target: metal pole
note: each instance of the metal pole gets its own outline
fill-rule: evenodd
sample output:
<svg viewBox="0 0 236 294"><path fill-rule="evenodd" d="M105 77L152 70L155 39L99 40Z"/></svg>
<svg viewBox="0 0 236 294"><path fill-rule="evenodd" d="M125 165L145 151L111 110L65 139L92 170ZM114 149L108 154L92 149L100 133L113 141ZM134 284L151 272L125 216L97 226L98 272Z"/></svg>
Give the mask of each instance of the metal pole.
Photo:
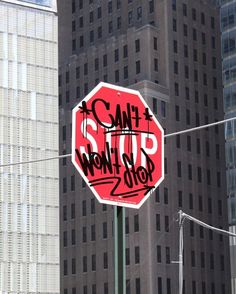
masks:
<svg viewBox="0 0 236 294"><path fill-rule="evenodd" d="M115 262L114 261L115 268L115 294L126 294L126 283L125 252L125 208L118 206L114 206L114 254Z"/></svg>
<svg viewBox="0 0 236 294"><path fill-rule="evenodd" d="M184 218L182 214L182 211L179 211L179 294L183 294L183 226Z"/></svg>

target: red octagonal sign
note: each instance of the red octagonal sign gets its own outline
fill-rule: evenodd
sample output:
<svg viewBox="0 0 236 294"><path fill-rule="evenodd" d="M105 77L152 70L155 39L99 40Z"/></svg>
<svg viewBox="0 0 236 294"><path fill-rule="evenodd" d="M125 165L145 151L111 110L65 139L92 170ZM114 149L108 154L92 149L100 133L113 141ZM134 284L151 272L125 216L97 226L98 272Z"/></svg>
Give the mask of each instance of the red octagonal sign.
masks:
<svg viewBox="0 0 236 294"><path fill-rule="evenodd" d="M135 208L139 208L164 178L164 173L163 160L164 156L163 139L163 130L146 103L138 91L125 88L105 83L99 83L73 110L72 161L79 172L99 201L103 203Z"/></svg>

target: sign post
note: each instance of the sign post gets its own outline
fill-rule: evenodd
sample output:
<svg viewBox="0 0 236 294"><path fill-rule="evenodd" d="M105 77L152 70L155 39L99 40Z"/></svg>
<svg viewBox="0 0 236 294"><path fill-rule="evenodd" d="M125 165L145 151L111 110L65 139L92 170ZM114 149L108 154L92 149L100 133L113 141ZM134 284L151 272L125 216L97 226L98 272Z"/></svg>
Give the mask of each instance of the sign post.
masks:
<svg viewBox="0 0 236 294"><path fill-rule="evenodd" d="M125 208L118 206L114 206L114 253L115 275L115 294L126 294L126 271L125 250Z"/></svg>
<svg viewBox="0 0 236 294"><path fill-rule="evenodd" d="M125 268L125 239L124 224L125 212L124 207L135 208L139 208L148 198L157 186L161 183L164 178L164 147L163 130L156 118L139 92L134 90L121 87L101 82L73 109L72 126L72 162L100 203L109 204L114 205L115 279L115 294L125 294L126 289Z"/></svg>

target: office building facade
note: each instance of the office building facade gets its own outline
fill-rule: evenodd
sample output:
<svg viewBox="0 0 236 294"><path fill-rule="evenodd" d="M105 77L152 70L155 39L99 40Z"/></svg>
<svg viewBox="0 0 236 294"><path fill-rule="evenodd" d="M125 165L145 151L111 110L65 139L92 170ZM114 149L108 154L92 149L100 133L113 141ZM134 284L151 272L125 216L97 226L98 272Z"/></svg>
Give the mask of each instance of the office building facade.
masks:
<svg viewBox="0 0 236 294"><path fill-rule="evenodd" d="M58 41L56 6L56 1L46 0L33 0L25 1L7 0L0 2L0 164L5 165L11 163L24 162L51 157L58 155ZM43 161L36 163L0 167L0 293L59 293L59 255L58 178L58 161L47 162Z"/></svg>
<svg viewBox="0 0 236 294"><path fill-rule="evenodd" d="M213 1L161 1L140 1L134 0L118 1L86 1L66 0L59 3L59 57L60 65L59 88L60 138L60 154L71 153L71 110L100 80L139 90L152 109L167 134L223 119L223 104L222 91L219 11ZM143 293L175 293L178 288L178 265L171 261L178 261L178 229L177 214L180 209L210 224L227 229L228 225L227 214L224 154L224 133L222 125L165 139L165 180L139 210L126 209L126 293L138 294ZM88 293L114 293L114 261L113 210L111 206L99 204L68 159L60 163L60 176L61 292L65 294ZM229 256L228 239L186 221L184 236L184 293L207 293L216 294L229 293L230 289Z"/></svg>
<svg viewBox="0 0 236 294"><path fill-rule="evenodd" d="M235 117L236 113L236 99L235 101L236 93L235 66L236 58L235 59L236 26L235 22L236 10L236 1L229 1L221 0L221 19L222 41L223 76L224 90L224 99L225 119ZM226 123L225 129L226 147L227 188L229 219L230 230L234 233L236 230L236 185L235 187L236 179L236 160L235 156L236 128L236 121L231 121ZM231 238L230 243L232 286L232 293L236 293L236 265L235 261L236 253L236 247L235 238Z"/></svg>

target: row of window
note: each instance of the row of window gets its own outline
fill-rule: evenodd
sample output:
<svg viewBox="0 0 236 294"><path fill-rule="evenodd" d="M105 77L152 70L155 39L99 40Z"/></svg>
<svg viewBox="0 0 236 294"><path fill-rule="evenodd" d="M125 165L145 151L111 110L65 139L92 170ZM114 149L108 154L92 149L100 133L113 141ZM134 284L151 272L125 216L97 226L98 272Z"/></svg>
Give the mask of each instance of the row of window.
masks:
<svg viewBox="0 0 236 294"><path fill-rule="evenodd" d="M184 57L187 58L189 57L189 52L188 45L184 44L183 49ZM198 51L197 49L193 49L192 53L193 59L194 62L198 62ZM173 49L174 53L178 53L178 42L177 40L173 40ZM207 56L205 52L203 52L202 55L202 63L203 65L207 65ZM216 69L216 57L213 56L212 58L212 62L211 63L212 69Z"/></svg>
<svg viewBox="0 0 236 294"><path fill-rule="evenodd" d="M114 62L118 62L120 58L120 49L116 48L118 49L115 49L113 54ZM102 60L100 62L104 68L108 66L108 58L107 54L105 54L102 56ZM123 58L127 58L128 56L128 45L124 45L122 50L122 54ZM136 39L134 45L135 43L135 51L137 54L140 50L140 39ZM77 66L75 70L75 74L77 80L78 79L80 78L81 71L80 66ZM83 68L83 75L86 76L88 75L88 63L84 63ZM99 58L95 58L94 63L94 69L95 71L99 69ZM70 73L68 70L65 74L65 82L68 83L70 82ZM62 77L63 76L59 75L59 88L62 84ZM154 38L154 48L156 48L157 44L157 38Z"/></svg>
<svg viewBox="0 0 236 294"><path fill-rule="evenodd" d="M89 269L88 268L88 258L87 256L83 256L82 261L82 271L83 273L87 273ZM71 261L71 274L74 275L77 273L76 258L72 258ZM91 256L91 271L96 271L96 256L97 255L93 254ZM68 261L69 260L64 260L63 265L63 272L64 276L67 276L69 274ZM108 254L109 253L105 252L103 254L103 267L104 269L108 269Z"/></svg>
<svg viewBox="0 0 236 294"><path fill-rule="evenodd" d="M99 69L99 65L103 65L101 66L106 67L108 66L108 58L107 54L104 54L101 59L100 62L98 57L94 59L94 71L98 71ZM118 48L114 50L113 55L113 60L115 63L119 62L121 56L120 52L121 50ZM141 48L140 43L140 39L136 39L134 43L134 47L135 53L136 53L140 52ZM122 57L127 59L128 55L128 45L124 45L122 50ZM79 79L80 77L81 70L79 66L75 68L75 73L76 79ZM86 76L88 75L88 63L84 63L83 68L83 75ZM70 72L66 70L65 77L65 82L68 83L70 82ZM153 39L153 49L157 51L157 39L155 36ZM59 88L62 84L62 77L63 76L59 75ZM156 65L154 66L155 67L157 72L158 64L158 60L154 60L154 64L156 61Z"/></svg>
<svg viewBox="0 0 236 294"><path fill-rule="evenodd" d="M186 3L183 3L182 6L182 15L185 17L187 17L189 12L189 8L188 8ZM192 8L191 12L193 22L194 21L198 21L198 14L197 10L194 8ZM206 25L206 21L205 14L206 13L203 12L199 13L199 17L202 25ZM215 30L215 18L212 16L210 19L210 25L211 29ZM176 4L176 0L172 0L172 8L175 12L177 8Z"/></svg>
<svg viewBox="0 0 236 294"><path fill-rule="evenodd" d="M192 137L188 135L187 134L186 141L186 146L185 150L192 152ZM201 154L202 150L201 149L201 142L199 138L197 138L194 147L196 148L196 152L197 154ZM205 150L204 148L205 154L208 157L212 156L211 155L210 150L210 145L209 141L205 141ZM184 147L182 143L181 145L181 139L180 135L177 135L176 138L176 147L179 149L183 150ZM219 144L216 144L215 147L215 157L216 159L220 159L220 148Z"/></svg>
<svg viewBox="0 0 236 294"><path fill-rule="evenodd" d="M109 14L113 13L113 4L115 4L111 1L108 1L107 4L107 13ZM154 11L154 0L149 0L149 13L153 13ZM97 17L99 20L102 16L102 7L100 6L98 7L97 8ZM122 0L116 0L116 10L121 9ZM76 11L76 0L72 0L72 13L75 13ZM79 10L83 9L84 5L84 1L83 0L79 0L78 5ZM137 8L137 17L142 11L142 7L140 6L138 7ZM128 4L132 3L134 1L132 0L128 0ZM89 4L93 4L93 0L89 0Z"/></svg>
<svg viewBox="0 0 236 294"><path fill-rule="evenodd" d="M206 45L207 40L206 35L206 33L202 32L198 32L196 28L192 28L192 40L197 42L200 37L202 45ZM186 37L188 37L190 28L189 28L187 24L183 24L183 35ZM210 43L211 41L211 47L212 49L216 49L216 41L215 36L211 36ZM172 28L174 32L176 32L178 31L177 22L175 18L173 18L172 24Z"/></svg>
<svg viewBox="0 0 236 294"><path fill-rule="evenodd" d="M92 284L91 287L91 292L88 292L88 286L86 285L83 286L83 294L89 294L87 293L97 294L97 289L96 284ZM103 294L109 294L109 287L107 282L106 281L103 285ZM72 287L71 290L71 294L78 294L80 293L79 290L78 292L76 287ZM66 294L69 294L69 292L68 288L64 288L64 292L62 293Z"/></svg>

